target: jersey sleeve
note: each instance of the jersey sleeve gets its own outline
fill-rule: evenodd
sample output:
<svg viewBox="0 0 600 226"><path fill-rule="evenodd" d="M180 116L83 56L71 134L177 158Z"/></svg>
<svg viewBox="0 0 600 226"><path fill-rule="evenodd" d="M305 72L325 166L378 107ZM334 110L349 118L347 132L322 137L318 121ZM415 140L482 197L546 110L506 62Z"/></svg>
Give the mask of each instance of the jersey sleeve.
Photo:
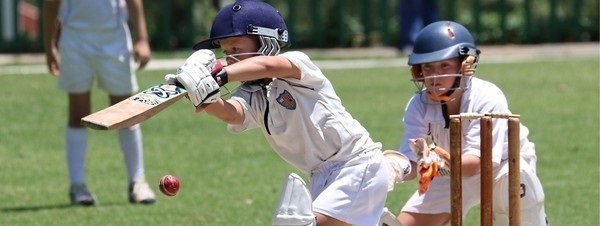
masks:
<svg viewBox="0 0 600 226"><path fill-rule="evenodd" d="M405 110L405 114L403 118L404 132L402 138L400 148L399 146L398 151L408 157L410 161L416 162L417 158L412 151L409 146L410 140L418 138L427 138L427 131L428 133L427 123L423 120L424 118L425 110L421 104L418 96L413 96L406 106Z"/></svg>
<svg viewBox="0 0 600 226"><path fill-rule="evenodd" d="M244 90L243 84L237 91L232 94L231 100L238 101L242 107L244 114L244 120L242 124L228 124L227 127L228 131L232 133L239 133L255 128L259 127L259 123L257 120L257 115L260 115L259 104L257 99L253 96L260 94L257 92L251 92Z"/></svg>
<svg viewBox="0 0 600 226"><path fill-rule="evenodd" d="M324 75L318 67L311 60L305 53L297 51L292 51L284 53L279 55L285 57L301 71L301 79L299 80L286 78L286 79L295 83L305 85L309 87L315 87L317 88L323 86L326 79Z"/></svg>
<svg viewBox="0 0 600 226"><path fill-rule="evenodd" d="M475 104L470 105L471 109L468 109L469 112L482 113L492 113L496 112L509 113L508 104L505 96L499 88L493 84L482 80L477 80L478 85L473 87L479 87L472 91L475 95L470 95L470 97ZM505 142L508 129L506 119L493 119L492 140L493 151L492 156L492 162L499 164L506 155L507 145ZM468 154L477 156L481 156L480 137L480 120L471 120L468 124L467 132L465 137L466 141L463 150L463 154Z"/></svg>

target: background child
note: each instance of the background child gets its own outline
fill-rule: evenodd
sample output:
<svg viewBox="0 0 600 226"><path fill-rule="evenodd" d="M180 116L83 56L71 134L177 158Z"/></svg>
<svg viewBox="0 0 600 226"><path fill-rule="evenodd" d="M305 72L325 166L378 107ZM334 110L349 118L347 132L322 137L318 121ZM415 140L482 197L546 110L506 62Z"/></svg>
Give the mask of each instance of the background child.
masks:
<svg viewBox="0 0 600 226"><path fill-rule="evenodd" d="M94 205L97 199L88 189L85 183L85 161L87 149L87 131L81 123L81 118L91 113L91 90L94 80L98 80L98 86L109 94L110 105L118 103L139 90L135 72L137 63L141 69L149 62L151 53L148 40L142 0L46 0L44 4L46 53L47 63L50 73L58 77L58 87L68 93L69 110L67 127L65 133L67 162L71 185L69 193L71 203L77 205ZM143 156L142 131L139 125L117 131L129 178L128 196L131 203L151 204L155 202L155 196L145 179ZM130 30L127 21L131 21L134 29ZM132 41L131 33L136 37Z"/></svg>

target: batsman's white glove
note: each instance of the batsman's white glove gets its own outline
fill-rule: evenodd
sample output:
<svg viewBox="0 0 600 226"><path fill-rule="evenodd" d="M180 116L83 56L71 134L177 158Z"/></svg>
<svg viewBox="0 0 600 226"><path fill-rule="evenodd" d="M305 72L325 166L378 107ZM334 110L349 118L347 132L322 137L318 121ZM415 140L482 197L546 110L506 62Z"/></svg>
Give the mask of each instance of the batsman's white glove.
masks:
<svg viewBox="0 0 600 226"><path fill-rule="evenodd" d="M394 189L395 184L403 182L406 175L410 174L411 170L411 164L408 158L402 154L397 151L393 150L384 150L383 154L386 165L387 163L389 173L388 184L388 192Z"/></svg>
<svg viewBox="0 0 600 226"><path fill-rule="evenodd" d="M212 73L215 69L217 62L214 53L210 50L203 49L197 51L187 58L183 65L178 69L176 75L169 74L165 76L165 82L169 84L181 84L186 89L189 99L196 108L199 108L206 104L215 103L220 97L220 88L213 76Z"/></svg>

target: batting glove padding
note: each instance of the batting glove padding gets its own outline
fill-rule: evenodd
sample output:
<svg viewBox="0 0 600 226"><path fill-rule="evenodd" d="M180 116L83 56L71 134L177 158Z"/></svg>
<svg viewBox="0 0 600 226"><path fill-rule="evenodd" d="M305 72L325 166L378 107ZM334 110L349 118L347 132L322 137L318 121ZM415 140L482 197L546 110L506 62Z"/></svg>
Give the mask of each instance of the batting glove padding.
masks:
<svg viewBox="0 0 600 226"><path fill-rule="evenodd" d="M174 85L180 86L182 84L178 84L177 80L177 76L173 74L167 74L166 76L165 74L164 81L165 79L165 84ZM179 88L183 88L185 87L181 87Z"/></svg>
<svg viewBox="0 0 600 226"><path fill-rule="evenodd" d="M183 85L187 91L188 96L190 100L196 108L199 108L206 104L215 103L220 97L220 88L219 86L210 73L202 77L196 76L185 72L177 75L177 81Z"/></svg>
<svg viewBox="0 0 600 226"><path fill-rule="evenodd" d="M216 64L217 58L216 60L214 53L210 50L206 49L202 49L195 52L187 58L183 65L178 69L176 74L180 74L181 72L185 71L192 74L196 74L208 72L209 76L214 69Z"/></svg>
<svg viewBox="0 0 600 226"><path fill-rule="evenodd" d="M199 50L192 54L177 71L176 80L187 90L187 94L190 100L196 108L200 108L205 104L215 103L220 97L220 88L213 76L212 73L215 69L217 62L214 53L210 50L202 49L204 50ZM171 78L164 77L166 80Z"/></svg>
<svg viewBox="0 0 600 226"><path fill-rule="evenodd" d="M406 175L410 174L411 170L411 166L410 162L407 157L397 151L393 150L387 150L383 152L384 159L387 164L389 173L388 184L388 192L394 189L395 184L403 182Z"/></svg>

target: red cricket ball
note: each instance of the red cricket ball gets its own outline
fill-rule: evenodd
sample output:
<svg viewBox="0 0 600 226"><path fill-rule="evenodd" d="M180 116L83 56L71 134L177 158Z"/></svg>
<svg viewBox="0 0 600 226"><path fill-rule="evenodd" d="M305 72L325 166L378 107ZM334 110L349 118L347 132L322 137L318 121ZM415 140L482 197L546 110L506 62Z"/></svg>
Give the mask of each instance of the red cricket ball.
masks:
<svg viewBox="0 0 600 226"><path fill-rule="evenodd" d="M179 189L180 185L178 178L172 175L166 175L161 178L161 179L159 183L159 187L161 192L165 195L170 196L175 196L177 193Z"/></svg>

